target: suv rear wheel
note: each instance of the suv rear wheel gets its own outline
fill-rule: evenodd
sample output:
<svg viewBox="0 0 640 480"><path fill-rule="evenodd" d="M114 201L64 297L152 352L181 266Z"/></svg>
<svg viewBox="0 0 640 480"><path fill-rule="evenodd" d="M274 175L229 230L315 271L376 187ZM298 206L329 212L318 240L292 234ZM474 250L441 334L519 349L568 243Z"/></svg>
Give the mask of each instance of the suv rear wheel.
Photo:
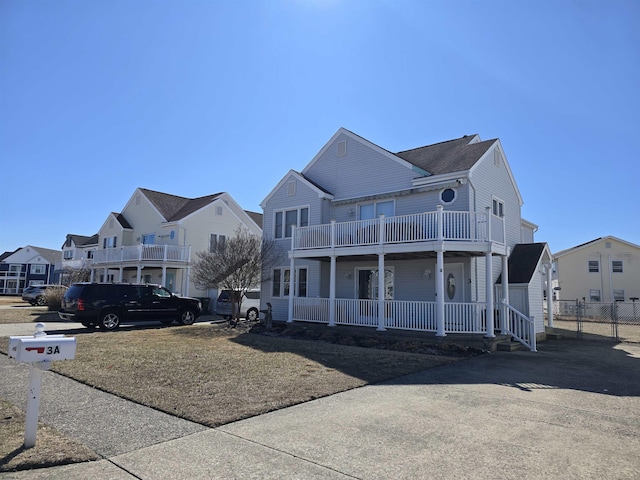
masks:
<svg viewBox="0 0 640 480"><path fill-rule="evenodd" d="M100 329L107 331L111 331L117 329L120 325L121 320L118 312L114 311L108 311L100 317L99 324Z"/></svg>
<svg viewBox="0 0 640 480"><path fill-rule="evenodd" d="M196 318L196 315L194 311L190 309L186 309L184 310L183 310L180 316L179 321L182 325L191 325L195 322Z"/></svg>

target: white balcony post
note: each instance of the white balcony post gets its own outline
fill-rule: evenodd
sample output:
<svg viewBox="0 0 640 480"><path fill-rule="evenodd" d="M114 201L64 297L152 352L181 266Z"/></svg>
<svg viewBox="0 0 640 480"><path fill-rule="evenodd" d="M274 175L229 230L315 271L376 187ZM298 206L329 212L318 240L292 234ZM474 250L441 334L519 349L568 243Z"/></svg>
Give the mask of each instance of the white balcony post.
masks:
<svg viewBox="0 0 640 480"><path fill-rule="evenodd" d="M554 328L553 313L553 299L552 276L552 270L551 266L548 266L546 271L547 289L547 311L548 325L550 328Z"/></svg>
<svg viewBox="0 0 640 480"><path fill-rule="evenodd" d="M487 252L486 255L486 305L486 338L495 338L494 329L494 310L493 287L492 257L491 252Z"/></svg>
<svg viewBox="0 0 640 480"><path fill-rule="evenodd" d="M294 307L295 273L295 258L292 256L290 260L289 288L288 307L288 317L287 322L292 324L293 320Z"/></svg>
<svg viewBox="0 0 640 480"><path fill-rule="evenodd" d="M437 329L436 336L441 337L446 336L445 327L445 323L444 286L444 253L441 249L437 250L436 275L436 323Z"/></svg>
<svg viewBox="0 0 640 480"><path fill-rule="evenodd" d="M123 282L123 278L124 272L123 274L124 268L125 267L120 266L119 269L119 282L121 283Z"/></svg>
<svg viewBox="0 0 640 480"><path fill-rule="evenodd" d="M443 212L443 206L438 204L437 209L437 221L436 219L437 227L437 241L442 243L444 235Z"/></svg>
<svg viewBox="0 0 640 480"><path fill-rule="evenodd" d="M162 270L161 283L164 287L166 283L166 266L162 266ZM189 292L185 292L186 295Z"/></svg>
<svg viewBox="0 0 640 480"><path fill-rule="evenodd" d="M508 311L507 306L509 303L509 285L508 262L508 256L503 254L502 259L502 293L503 303L500 310L501 312L502 318L500 319L501 323L501 332L503 335L507 333L508 317Z"/></svg>
<svg viewBox="0 0 640 480"><path fill-rule="evenodd" d="M385 228L385 214L384 216L383 214L379 216L379 244L382 245L385 243L385 234L384 236Z"/></svg>
<svg viewBox="0 0 640 480"><path fill-rule="evenodd" d="M335 220L331 220L330 233L330 245L333 249L336 245L336 222Z"/></svg>
<svg viewBox="0 0 640 480"><path fill-rule="evenodd" d="M492 238L492 216L491 207L486 207L486 219L487 229L486 233L488 242L491 242Z"/></svg>
<svg viewBox="0 0 640 480"><path fill-rule="evenodd" d="M165 244L163 250L163 259L166 263L167 260L168 246L169 245ZM164 281L163 284L164 286Z"/></svg>
<svg viewBox="0 0 640 480"><path fill-rule="evenodd" d="M378 256L378 326L377 331L385 331L385 286L385 269L384 254L380 253Z"/></svg>
<svg viewBox="0 0 640 480"><path fill-rule="evenodd" d="M192 266L188 265L186 270L187 276L186 274L185 287L183 294L184 295L189 295L190 283L190 273L191 267Z"/></svg>
<svg viewBox="0 0 640 480"><path fill-rule="evenodd" d="M330 289L329 296L330 294L329 303L329 321L328 326L332 327L335 326L335 308L336 300L335 296L336 284L336 256L331 254L330 263ZM336 222L332 221L332 226Z"/></svg>
<svg viewBox="0 0 640 480"><path fill-rule="evenodd" d="M142 268L139 264L136 268L137 269L136 282L137 283L141 283L141 276Z"/></svg>

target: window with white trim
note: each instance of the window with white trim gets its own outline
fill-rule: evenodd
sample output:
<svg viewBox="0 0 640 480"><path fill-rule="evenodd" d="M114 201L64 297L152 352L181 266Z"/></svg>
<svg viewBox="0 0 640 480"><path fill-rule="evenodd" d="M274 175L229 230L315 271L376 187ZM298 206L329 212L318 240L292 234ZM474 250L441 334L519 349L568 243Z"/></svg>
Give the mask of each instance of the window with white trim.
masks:
<svg viewBox="0 0 640 480"><path fill-rule="evenodd" d="M393 199L386 201L381 201L364 204L359 204L359 220L377 219L380 215L385 215L385 217L389 217L394 216L395 207Z"/></svg>
<svg viewBox="0 0 640 480"><path fill-rule="evenodd" d="M209 251L211 253L215 253L216 251L224 249L226 242L226 235L210 234Z"/></svg>
<svg viewBox="0 0 640 480"><path fill-rule="evenodd" d="M498 217L504 217L504 202L499 199L494 197L492 200L492 214Z"/></svg>
<svg viewBox="0 0 640 480"><path fill-rule="evenodd" d="M599 271L599 261L597 260L589 260L588 263L588 272L591 273L598 273Z"/></svg>
<svg viewBox="0 0 640 480"><path fill-rule="evenodd" d="M116 248L117 246L117 236L113 236L111 237L107 237L103 238L103 247L104 249L111 248Z"/></svg>
<svg viewBox="0 0 640 480"><path fill-rule="evenodd" d="M619 260L613 260L612 263L612 272L615 273L623 273L623 262Z"/></svg>
<svg viewBox="0 0 640 480"><path fill-rule="evenodd" d="M292 227L303 227L309 225L309 207L297 207L299 208L284 210L279 210L274 212L274 238L290 238L292 234Z"/></svg>
<svg viewBox="0 0 640 480"><path fill-rule="evenodd" d="M453 188L448 188L441 191L440 198L443 203L451 203L455 200L456 196L456 192Z"/></svg>
<svg viewBox="0 0 640 480"><path fill-rule="evenodd" d="M65 250L63 253L63 259L66 260L72 260L74 255L74 251L72 250Z"/></svg>
<svg viewBox="0 0 640 480"><path fill-rule="evenodd" d="M155 243L155 233L152 233L148 234L143 234L141 237L141 243L144 244L151 245Z"/></svg>
<svg viewBox="0 0 640 480"><path fill-rule="evenodd" d="M41 275L46 273L46 265L42 264L31 264L30 267L30 273L33 274Z"/></svg>
<svg viewBox="0 0 640 480"><path fill-rule="evenodd" d="M589 293L589 301L592 302L599 302L601 301L600 290L598 289L591 289Z"/></svg>
<svg viewBox="0 0 640 480"><path fill-rule="evenodd" d="M625 295L624 290L613 290L613 295L614 301L619 302L624 302L625 298Z"/></svg>
<svg viewBox="0 0 640 480"><path fill-rule="evenodd" d="M272 297L277 298L289 297L291 281L290 269L286 268L277 268L273 270L272 281ZM308 271L307 267L300 267L295 269L294 281L295 285L294 296L299 297L307 297L308 275Z"/></svg>

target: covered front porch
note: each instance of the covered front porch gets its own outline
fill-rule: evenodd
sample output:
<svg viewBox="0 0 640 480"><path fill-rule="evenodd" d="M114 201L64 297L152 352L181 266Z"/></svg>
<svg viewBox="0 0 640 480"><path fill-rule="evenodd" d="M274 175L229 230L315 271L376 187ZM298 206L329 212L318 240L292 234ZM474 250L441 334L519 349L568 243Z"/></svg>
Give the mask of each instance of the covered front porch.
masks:
<svg viewBox="0 0 640 480"><path fill-rule="evenodd" d="M331 327L338 325L372 327L379 331L392 329L435 333L438 338L449 334L480 334L493 339L497 333L505 335L511 334L535 350L535 333L532 321L509 305L509 289L499 289L500 297L496 298L495 281L499 274L508 281L508 249L504 242L504 230L500 228L499 240L492 233L490 212L484 215L459 212L448 216L440 207L437 212L417 216L380 218L374 220L340 223L293 229L292 247L289 252L290 272L296 272L305 262L318 261L324 265L315 281L324 284L318 296L298 295L295 280L288 290L287 321L324 323ZM452 265L466 265L470 271L471 258L475 258L474 279L469 273L461 274L452 271ZM415 272L418 263L429 280L420 284ZM349 262L364 265L352 267L353 272L345 272L339 266ZM394 295L394 280L388 281L395 267L398 271L395 279L400 295ZM414 265L414 274L407 275L406 267L399 267L398 262ZM473 289L480 293L473 295L458 293ZM416 237L416 232L429 232L426 236ZM348 281L352 284L349 291L343 287ZM417 224L434 228L416 228ZM363 277L367 283L363 289Z"/></svg>

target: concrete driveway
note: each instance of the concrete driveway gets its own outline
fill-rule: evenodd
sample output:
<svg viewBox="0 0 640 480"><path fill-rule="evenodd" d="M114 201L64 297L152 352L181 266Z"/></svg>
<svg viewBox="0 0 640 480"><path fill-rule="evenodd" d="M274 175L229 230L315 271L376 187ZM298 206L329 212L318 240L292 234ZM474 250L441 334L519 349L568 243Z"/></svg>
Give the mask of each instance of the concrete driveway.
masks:
<svg viewBox="0 0 640 480"><path fill-rule="evenodd" d="M494 353L305 403L217 428L185 428L182 434L149 440L149 426L156 423L166 425L159 412L135 406L129 419L125 410L118 408L109 435L121 441L117 453L102 443L103 461L4 475L8 478L101 478L178 479L210 478L229 479L493 479L551 478L556 479L639 479L640 471L640 345L559 340L543 342L538 353L524 352ZM45 422L71 434L94 449L103 440L98 427L70 428L74 410L63 403L48 406ZM52 373L50 382L64 381Z"/></svg>

